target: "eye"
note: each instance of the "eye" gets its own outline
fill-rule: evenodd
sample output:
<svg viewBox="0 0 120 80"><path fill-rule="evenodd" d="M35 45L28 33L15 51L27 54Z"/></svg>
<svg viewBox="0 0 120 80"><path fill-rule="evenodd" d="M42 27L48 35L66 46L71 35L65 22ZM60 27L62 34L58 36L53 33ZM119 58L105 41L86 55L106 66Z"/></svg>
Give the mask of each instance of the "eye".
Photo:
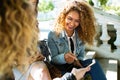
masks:
<svg viewBox="0 0 120 80"><path fill-rule="evenodd" d="M81 21L79 20L75 20L75 22L79 23Z"/></svg>
<svg viewBox="0 0 120 80"><path fill-rule="evenodd" d="M70 17L66 18L71 21L74 20Z"/></svg>

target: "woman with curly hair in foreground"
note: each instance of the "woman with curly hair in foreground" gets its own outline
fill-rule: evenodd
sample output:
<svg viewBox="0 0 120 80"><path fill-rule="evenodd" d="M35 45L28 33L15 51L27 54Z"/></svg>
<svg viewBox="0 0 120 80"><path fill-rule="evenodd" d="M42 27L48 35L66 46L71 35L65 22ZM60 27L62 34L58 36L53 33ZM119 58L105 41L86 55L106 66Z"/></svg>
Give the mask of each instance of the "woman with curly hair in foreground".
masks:
<svg viewBox="0 0 120 80"><path fill-rule="evenodd" d="M40 54L37 53L37 40L38 35L37 31L35 15L33 10L30 4L25 0L1 0L0 5L1 6L0 9L0 80L14 80L14 78L15 76L15 80L51 80L51 77L47 68L44 62L43 61L44 57ZM71 73L67 73L67 76L64 76L60 78L55 78L57 79L64 80L69 79L74 80L82 78L85 73L90 70L90 67L85 67L87 68L80 69L76 69L74 68ZM77 74L80 73L81 75L81 76ZM14 73L14 76L13 75Z"/></svg>
<svg viewBox="0 0 120 80"><path fill-rule="evenodd" d="M2 74L7 74L7 72L11 72L12 65L14 65L14 63L18 63L21 64L21 61L26 54L25 55L27 47L31 45L31 39L33 36L33 32L35 27L34 26L36 22L35 21L33 15L31 8L27 3L27 2L24 1L26 0L1 0L0 3L1 7L0 8L0 76L4 75ZM28 12L30 12L31 10L31 13ZM9 73L8 75L10 75Z"/></svg>

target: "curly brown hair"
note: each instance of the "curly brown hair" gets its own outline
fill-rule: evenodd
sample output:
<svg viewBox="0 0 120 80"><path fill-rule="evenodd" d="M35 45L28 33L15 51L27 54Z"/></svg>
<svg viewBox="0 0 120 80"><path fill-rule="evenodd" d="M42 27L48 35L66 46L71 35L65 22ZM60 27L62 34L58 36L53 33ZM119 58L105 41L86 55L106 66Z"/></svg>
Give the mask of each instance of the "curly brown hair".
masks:
<svg viewBox="0 0 120 80"><path fill-rule="evenodd" d="M35 37L34 32L36 35L35 31L36 27L35 24L36 26L36 21L35 19L33 10L31 10L31 6L28 4L26 0L1 0L0 5L1 6L0 9L0 77L3 74L5 74L11 70L13 63L15 60L18 64L23 57L24 56L26 56L27 50L27 48L31 46L32 44L32 39L34 35Z"/></svg>
<svg viewBox="0 0 120 80"><path fill-rule="evenodd" d="M96 22L94 14L93 9L88 3L82 0L70 0L68 3L60 13L60 15L59 15L55 24L55 29L54 27L55 32L59 35L60 32L64 29L65 23L65 19L67 14L72 11L77 11L79 13L80 19L80 24L77 28L77 30L80 40L81 38L83 42L86 43L90 44L91 46L93 43L93 42L96 32Z"/></svg>

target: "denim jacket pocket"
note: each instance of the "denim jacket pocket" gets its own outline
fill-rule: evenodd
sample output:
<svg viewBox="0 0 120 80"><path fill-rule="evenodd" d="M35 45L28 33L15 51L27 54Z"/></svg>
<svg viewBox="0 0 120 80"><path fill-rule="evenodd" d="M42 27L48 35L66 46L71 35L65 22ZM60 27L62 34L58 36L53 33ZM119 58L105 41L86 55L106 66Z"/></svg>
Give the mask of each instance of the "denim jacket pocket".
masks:
<svg viewBox="0 0 120 80"><path fill-rule="evenodd" d="M66 49L66 46L64 41L59 41L61 40L57 41L56 42L58 49L59 53L64 53Z"/></svg>

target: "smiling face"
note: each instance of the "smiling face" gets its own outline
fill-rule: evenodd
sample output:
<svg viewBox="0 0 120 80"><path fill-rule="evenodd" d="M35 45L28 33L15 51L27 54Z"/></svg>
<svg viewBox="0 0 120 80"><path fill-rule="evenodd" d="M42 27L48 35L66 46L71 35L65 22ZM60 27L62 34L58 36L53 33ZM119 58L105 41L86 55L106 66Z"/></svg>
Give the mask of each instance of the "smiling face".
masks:
<svg viewBox="0 0 120 80"><path fill-rule="evenodd" d="M76 11L71 11L66 15L65 22L65 29L67 33L73 33L75 28L79 26L80 22L80 18L78 12Z"/></svg>

